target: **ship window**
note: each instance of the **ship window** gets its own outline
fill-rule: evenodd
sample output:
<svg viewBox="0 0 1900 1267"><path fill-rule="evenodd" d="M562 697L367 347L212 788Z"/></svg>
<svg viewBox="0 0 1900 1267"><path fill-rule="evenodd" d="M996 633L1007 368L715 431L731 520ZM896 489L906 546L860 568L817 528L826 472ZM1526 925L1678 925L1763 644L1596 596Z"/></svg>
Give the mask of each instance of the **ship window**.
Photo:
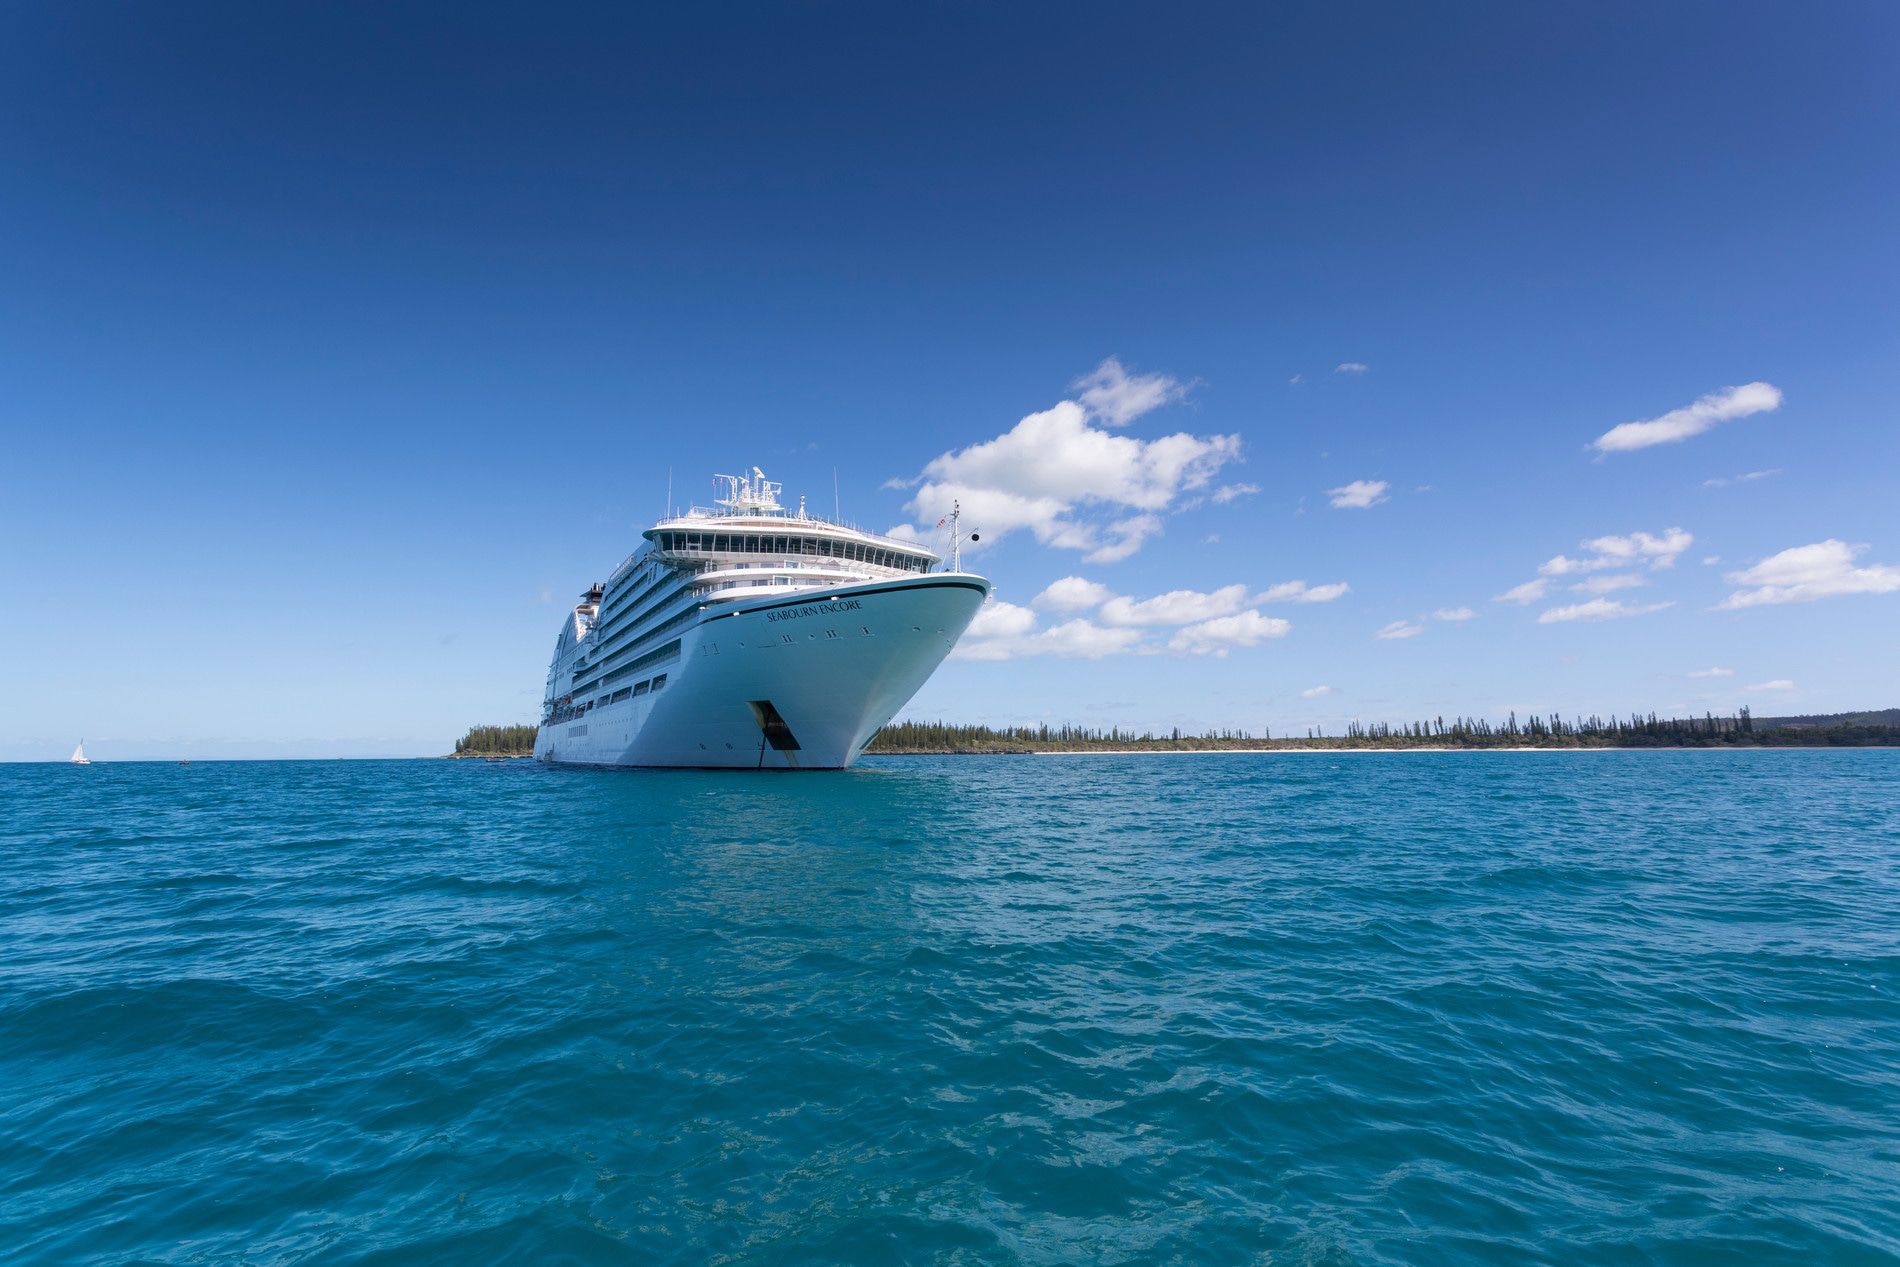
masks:
<svg viewBox="0 0 1900 1267"><path fill-rule="evenodd" d="M652 681L652 690L656 692L663 688L667 679L667 675L662 674L656 676Z"/></svg>
<svg viewBox="0 0 1900 1267"><path fill-rule="evenodd" d="M835 639L839 637L839 635L836 630L829 629L824 632L828 639Z"/></svg>
<svg viewBox="0 0 1900 1267"><path fill-rule="evenodd" d="M861 626L861 634L867 636L868 636L872 633L867 626Z"/></svg>
<svg viewBox="0 0 1900 1267"><path fill-rule="evenodd" d="M793 637L789 634L782 634L781 639L782 643L789 644L793 642Z"/></svg>
<svg viewBox="0 0 1900 1267"><path fill-rule="evenodd" d="M650 682L643 680L632 689L635 696L647 694L650 687Z"/></svg>

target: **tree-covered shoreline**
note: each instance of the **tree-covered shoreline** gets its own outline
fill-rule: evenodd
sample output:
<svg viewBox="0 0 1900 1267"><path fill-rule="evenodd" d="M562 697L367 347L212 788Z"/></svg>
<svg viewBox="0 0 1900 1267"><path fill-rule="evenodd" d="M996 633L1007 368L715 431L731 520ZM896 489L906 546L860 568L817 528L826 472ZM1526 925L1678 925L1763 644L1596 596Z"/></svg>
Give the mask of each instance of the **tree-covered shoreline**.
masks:
<svg viewBox="0 0 1900 1267"><path fill-rule="evenodd" d="M512 756L531 756L539 728L532 724L512 725L480 725L471 727L464 736L456 741L452 757Z"/></svg>
<svg viewBox="0 0 1900 1267"><path fill-rule="evenodd" d="M974 755L1049 752L1165 752L1244 750L1608 748L1900 747L1900 710L1758 719L1745 707L1733 715L1680 718L1634 715L1627 717L1510 716L1501 723L1462 717L1401 723L1349 723L1335 735L1314 729L1292 736L1225 728L1189 734L1177 728L1166 734L1113 727L1105 729L1076 726L995 727L941 722L898 721L882 729L864 751L884 755ZM474 726L455 744L454 757L532 756L538 727L523 724Z"/></svg>
<svg viewBox="0 0 1900 1267"><path fill-rule="evenodd" d="M884 728L866 749L867 753L898 755L1113 751L1140 752L1251 750L1601 748L1720 748L1900 746L1900 724L1860 719L1880 715L1846 714L1837 722L1827 717L1756 720L1745 707L1733 715L1674 718L1634 715L1626 718L1534 716L1521 720L1514 713L1503 723L1464 717L1397 723L1350 723L1335 735L1313 729L1291 736L1226 729L1190 734L1177 729L1165 734L1072 726L994 727L933 722L898 722Z"/></svg>

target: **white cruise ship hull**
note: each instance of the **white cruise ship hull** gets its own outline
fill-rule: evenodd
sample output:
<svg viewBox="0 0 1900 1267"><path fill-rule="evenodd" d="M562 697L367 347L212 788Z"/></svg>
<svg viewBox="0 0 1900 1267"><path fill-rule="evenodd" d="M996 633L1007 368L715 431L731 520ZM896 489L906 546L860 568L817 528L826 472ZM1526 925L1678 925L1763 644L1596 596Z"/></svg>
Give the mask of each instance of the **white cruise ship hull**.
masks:
<svg viewBox="0 0 1900 1267"><path fill-rule="evenodd" d="M802 591L794 598L708 604L701 620L682 634L679 658L652 670L667 675L663 688L593 708L579 718L542 726L534 756L543 762L596 766L803 769L848 768L870 740L918 690L950 651L990 591L987 579L962 573L936 574Z"/></svg>

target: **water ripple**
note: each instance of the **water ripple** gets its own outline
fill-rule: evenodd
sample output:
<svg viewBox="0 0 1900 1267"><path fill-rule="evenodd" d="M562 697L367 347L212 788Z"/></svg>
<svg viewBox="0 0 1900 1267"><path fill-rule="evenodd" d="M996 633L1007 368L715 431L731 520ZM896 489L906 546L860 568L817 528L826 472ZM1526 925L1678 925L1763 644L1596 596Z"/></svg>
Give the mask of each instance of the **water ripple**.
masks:
<svg viewBox="0 0 1900 1267"><path fill-rule="evenodd" d="M1900 755L1881 751L883 760L848 774L777 778L435 762L0 767L0 1260L12 1263L1505 1263L1900 1262Z"/></svg>

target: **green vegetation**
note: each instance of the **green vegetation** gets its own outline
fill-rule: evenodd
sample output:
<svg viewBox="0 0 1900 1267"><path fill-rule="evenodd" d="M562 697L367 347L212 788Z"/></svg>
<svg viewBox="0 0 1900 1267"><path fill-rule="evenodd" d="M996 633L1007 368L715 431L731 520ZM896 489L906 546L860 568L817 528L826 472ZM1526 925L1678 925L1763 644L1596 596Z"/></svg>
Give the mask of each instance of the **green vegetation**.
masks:
<svg viewBox="0 0 1900 1267"><path fill-rule="evenodd" d="M1807 728L1831 728L1849 726L1900 728L1900 708L1851 713L1824 715L1803 715L1757 719L1756 726L1766 728L1796 727Z"/></svg>
<svg viewBox="0 0 1900 1267"><path fill-rule="evenodd" d="M1197 735L1146 732L1066 726L996 728L932 722L900 722L883 728L866 749L872 753L1012 753L1058 751L1177 751L1213 749L1492 748L1900 746L1900 725L1864 721L1884 714L1859 714L1756 721L1745 707L1732 716L1664 719L1653 714L1626 718L1533 716L1521 721L1513 714L1503 724L1464 717L1400 723L1351 723L1337 736L1311 730L1300 736L1274 738L1266 727L1257 736L1248 731L1214 730Z"/></svg>
<svg viewBox="0 0 1900 1267"><path fill-rule="evenodd" d="M539 727L530 724L473 726L455 745L454 757L506 756L531 756Z"/></svg>

